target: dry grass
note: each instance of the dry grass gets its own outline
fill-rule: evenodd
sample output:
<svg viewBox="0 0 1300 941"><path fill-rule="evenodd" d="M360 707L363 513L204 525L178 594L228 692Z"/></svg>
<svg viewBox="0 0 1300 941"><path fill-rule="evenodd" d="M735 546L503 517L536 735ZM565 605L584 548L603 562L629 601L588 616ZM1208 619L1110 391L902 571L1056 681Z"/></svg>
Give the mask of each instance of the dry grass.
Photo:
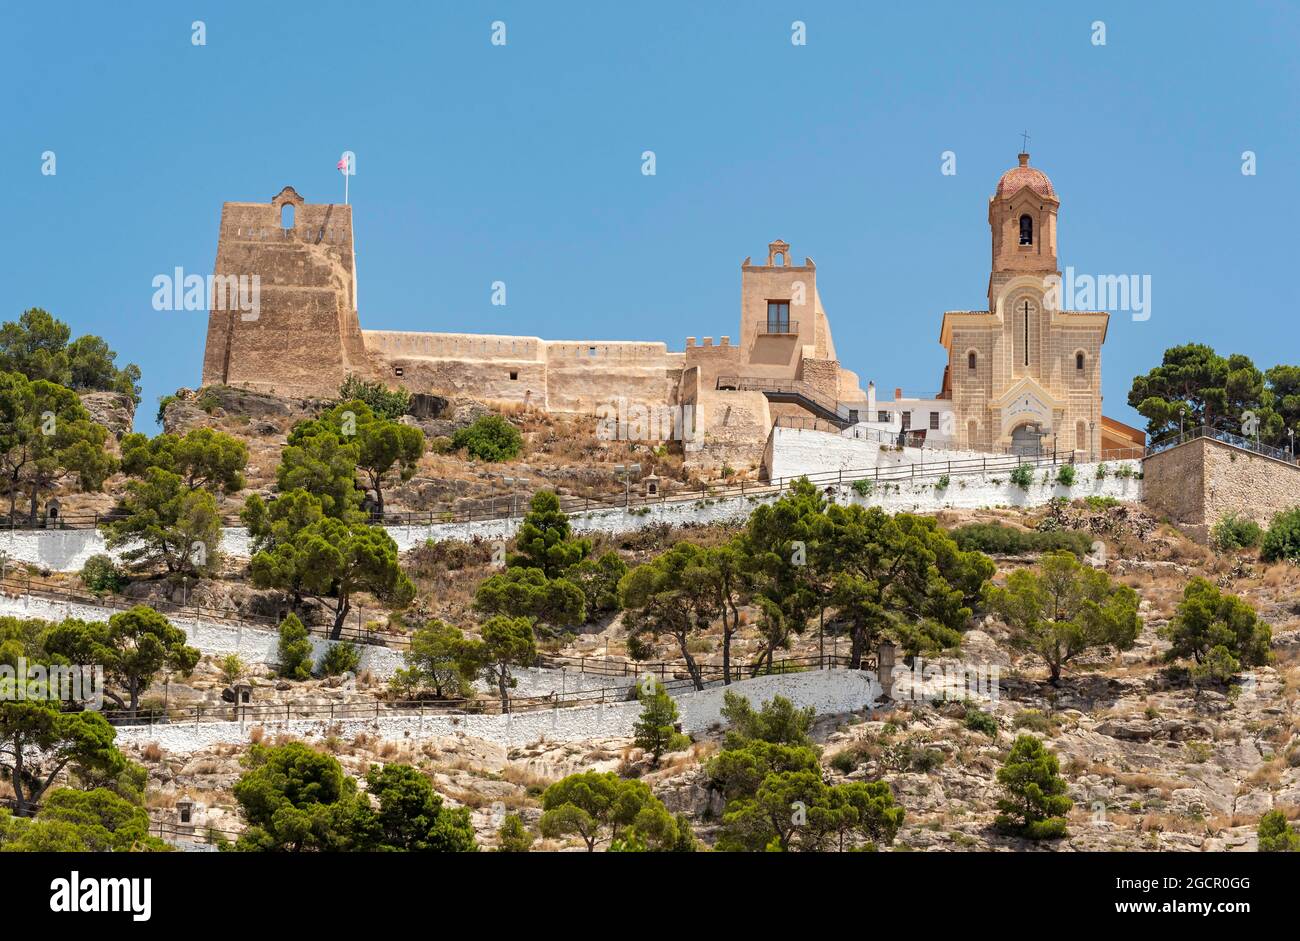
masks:
<svg viewBox="0 0 1300 941"><path fill-rule="evenodd" d="M539 793L560 778L539 774L525 765L512 763L504 766L501 771L500 776L502 780L521 788L528 792Z"/></svg>
<svg viewBox="0 0 1300 941"><path fill-rule="evenodd" d="M1131 790L1142 791L1154 791L1163 799L1168 800L1174 790L1184 786L1182 782L1147 772L1129 773L1120 772L1113 775L1115 782Z"/></svg>
<svg viewBox="0 0 1300 941"><path fill-rule="evenodd" d="M150 742L145 744L141 751L142 760L152 763L158 762L162 757L163 752L158 742Z"/></svg>

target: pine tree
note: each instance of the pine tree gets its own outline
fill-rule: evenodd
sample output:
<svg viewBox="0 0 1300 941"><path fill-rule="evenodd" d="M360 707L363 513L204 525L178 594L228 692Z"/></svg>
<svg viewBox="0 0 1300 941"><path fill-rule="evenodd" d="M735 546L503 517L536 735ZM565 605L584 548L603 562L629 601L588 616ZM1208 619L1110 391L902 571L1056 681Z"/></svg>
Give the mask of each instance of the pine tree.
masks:
<svg viewBox="0 0 1300 941"><path fill-rule="evenodd" d="M648 676L649 683L643 685L638 696L642 704L641 715L634 725L634 744L651 754L656 766L664 753L673 749L685 737L675 729L679 718L679 712L675 702L661 683Z"/></svg>

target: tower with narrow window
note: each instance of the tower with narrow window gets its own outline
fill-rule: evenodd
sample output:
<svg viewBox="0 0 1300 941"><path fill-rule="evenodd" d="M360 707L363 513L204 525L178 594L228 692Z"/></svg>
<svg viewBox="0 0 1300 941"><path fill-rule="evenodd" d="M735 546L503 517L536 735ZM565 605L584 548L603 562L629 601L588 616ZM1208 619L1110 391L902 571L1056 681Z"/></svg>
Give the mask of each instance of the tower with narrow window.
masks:
<svg viewBox="0 0 1300 941"><path fill-rule="evenodd" d="M967 447L987 451L1073 451L1084 458L1097 457L1102 449L1100 356L1109 318L1106 312L1063 310L1057 244L1057 224L1060 202L1052 183L1043 171L1031 165L1028 153L1019 153L1017 165L1003 173L988 204L991 256L987 310L945 312L940 340L949 352L944 390L953 400L957 440Z"/></svg>
<svg viewBox="0 0 1300 941"><path fill-rule="evenodd" d="M358 321L357 288L351 210L349 205L308 203L289 185L268 203L227 202L223 203L213 283L248 284L256 302L243 309L229 303L229 291L212 291L202 378L203 385L225 384L293 396L333 395L349 372L369 378L371 367Z"/></svg>

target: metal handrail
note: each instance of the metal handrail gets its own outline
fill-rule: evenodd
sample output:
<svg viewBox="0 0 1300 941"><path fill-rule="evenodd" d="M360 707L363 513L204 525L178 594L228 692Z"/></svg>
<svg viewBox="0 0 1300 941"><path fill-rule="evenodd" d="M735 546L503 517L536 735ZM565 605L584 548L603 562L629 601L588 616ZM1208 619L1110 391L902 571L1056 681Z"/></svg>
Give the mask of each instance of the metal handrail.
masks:
<svg viewBox="0 0 1300 941"><path fill-rule="evenodd" d="M1210 438L1229 445L1293 465L1297 465L1297 458L1287 450L1264 445L1244 436L1206 425L1202 425L1185 431L1174 437L1151 443L1145 450L1147 456L1161 453L1179 445L1201 438Z"/></svg>

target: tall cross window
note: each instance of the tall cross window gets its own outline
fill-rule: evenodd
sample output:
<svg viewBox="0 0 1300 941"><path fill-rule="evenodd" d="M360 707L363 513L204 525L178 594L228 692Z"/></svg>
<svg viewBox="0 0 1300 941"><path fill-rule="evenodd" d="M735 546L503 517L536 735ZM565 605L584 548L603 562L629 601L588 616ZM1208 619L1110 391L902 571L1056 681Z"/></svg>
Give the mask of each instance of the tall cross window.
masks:
<svg viewBox="0 0 1300 941"><path fill-rule="evenodd" d="M1030 345L1029 316L1030 318L1029 302L1026 300L1023 307L1024 319L1024 365L1028 367L1030 354L1029 351Z"/></svg>

